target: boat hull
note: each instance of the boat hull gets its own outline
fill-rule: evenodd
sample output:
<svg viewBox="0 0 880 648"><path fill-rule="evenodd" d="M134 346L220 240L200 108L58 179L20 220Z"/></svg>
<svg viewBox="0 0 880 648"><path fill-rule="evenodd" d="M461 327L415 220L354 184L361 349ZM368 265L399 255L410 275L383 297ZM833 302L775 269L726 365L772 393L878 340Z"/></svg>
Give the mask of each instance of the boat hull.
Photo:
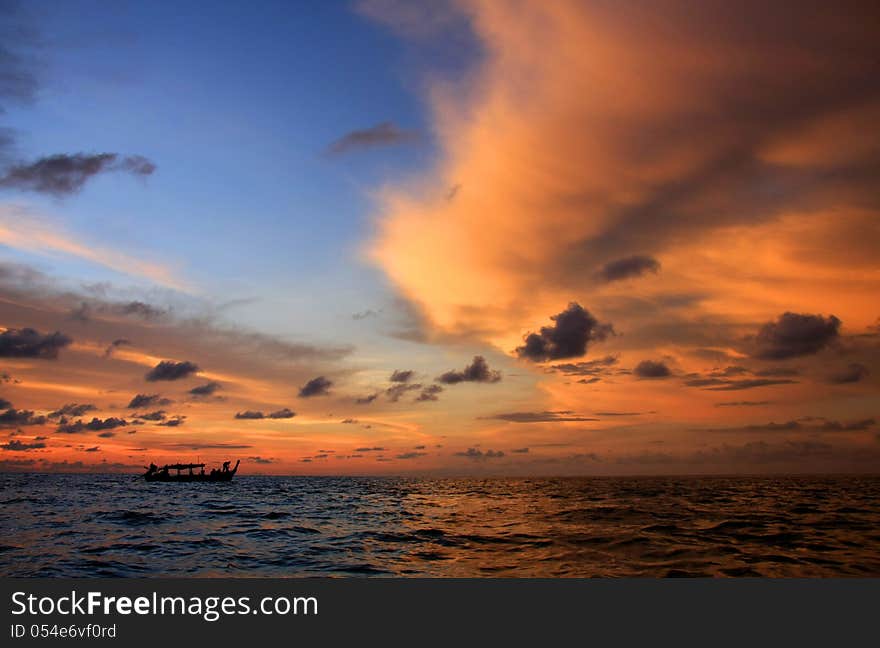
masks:
<svg viewBox="0 0 880 648"><path fill-rule="evenodd" d="M230 482L235 474L230 472L212 475L208 474L203 475L199 474L195 474L191 475L187 474L175 475L171 474L167 475L158 474L144 475L146 482Z"/></svg>

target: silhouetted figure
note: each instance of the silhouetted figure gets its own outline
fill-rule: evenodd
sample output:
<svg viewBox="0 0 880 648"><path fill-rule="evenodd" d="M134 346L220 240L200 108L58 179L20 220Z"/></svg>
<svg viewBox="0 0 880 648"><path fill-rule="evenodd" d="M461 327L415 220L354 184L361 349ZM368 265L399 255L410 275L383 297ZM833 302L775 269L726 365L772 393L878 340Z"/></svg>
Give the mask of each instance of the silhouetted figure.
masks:
<svg viewBox="0 0 880 648"><path fill-rule="evenodd" d="M223 461L222 470L224 472L229 472L229 466L231 462L229 461L225 461L224 463Z"/></svg>

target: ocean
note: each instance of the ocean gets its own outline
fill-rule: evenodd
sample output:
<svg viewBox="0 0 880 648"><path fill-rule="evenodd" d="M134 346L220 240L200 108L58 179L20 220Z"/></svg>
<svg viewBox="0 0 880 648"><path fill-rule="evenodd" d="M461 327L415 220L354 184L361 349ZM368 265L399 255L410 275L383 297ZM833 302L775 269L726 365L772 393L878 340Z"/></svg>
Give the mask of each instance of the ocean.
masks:
<svg viewBox="0 0 880 648"><path fill-rule="evenodd" d="M239 476L232 483L149 484L130 475L47 475L6 473L0 476L0 575L38 577L314 577L416 576L439 577L662 577L685 576L734 577L807 577L880 576L880 476L784 476L492 479L281 477Z"/></svg>

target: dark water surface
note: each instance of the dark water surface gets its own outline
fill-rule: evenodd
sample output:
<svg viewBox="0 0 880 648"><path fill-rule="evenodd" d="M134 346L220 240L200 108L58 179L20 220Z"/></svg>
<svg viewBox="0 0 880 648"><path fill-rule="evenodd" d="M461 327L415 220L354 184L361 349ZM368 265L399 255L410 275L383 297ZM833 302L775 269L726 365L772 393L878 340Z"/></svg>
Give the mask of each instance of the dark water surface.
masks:
<svg viewBox="0 0 880 648"><path fill-rule="evenodd" d="M491 479L241 477L228 484L149 484L128 476L0 474L0 575L15 576L536 576L880 576L880 477L746 477Z"/></svg>

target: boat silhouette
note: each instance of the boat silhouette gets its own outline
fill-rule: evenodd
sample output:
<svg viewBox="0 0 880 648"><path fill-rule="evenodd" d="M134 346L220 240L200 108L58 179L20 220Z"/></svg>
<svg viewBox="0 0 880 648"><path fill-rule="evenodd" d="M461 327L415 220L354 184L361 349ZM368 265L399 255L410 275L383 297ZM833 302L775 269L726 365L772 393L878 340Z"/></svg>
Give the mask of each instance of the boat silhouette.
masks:
<svg viewBox="0 0 880 648"><path fill-rule="evenodd" d="M229 469L230 461L223 462L222 469L213 469L207 474L204 469L206 464L202 463L178 464L166 464L160 468L151 462L143 476L147 482L226 482L231 481L238 469L241 460L237 460L234 467ZM197 468L200 472L193 472Z"/></svg>

